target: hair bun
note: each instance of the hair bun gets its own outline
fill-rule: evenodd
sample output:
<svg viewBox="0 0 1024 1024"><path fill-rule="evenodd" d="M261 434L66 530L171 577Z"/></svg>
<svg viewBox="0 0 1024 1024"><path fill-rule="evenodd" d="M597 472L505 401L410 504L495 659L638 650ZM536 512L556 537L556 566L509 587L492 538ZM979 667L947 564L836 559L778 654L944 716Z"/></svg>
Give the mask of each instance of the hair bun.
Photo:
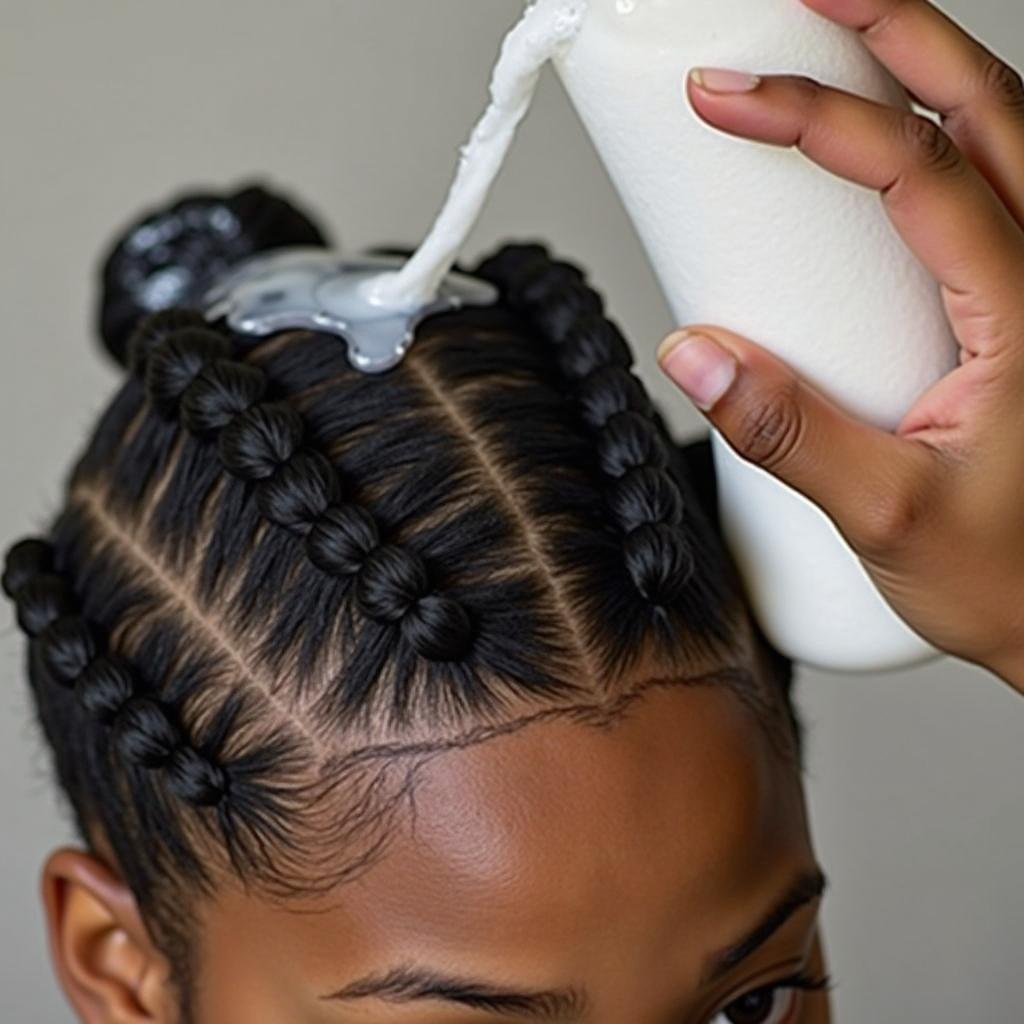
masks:
<svg viewBox="0 0 1024 1024"><path fill-rule="evenodd" d="M52 547L46 542L34 538L30 538L19 542L11 547L6 555L2 579L3 590L9 597L16 600L18 592L27 584L38 577L52 571L54 564L54 555Z"/></svg>
<svg viewBox="0 0 1024 1024"><path fill-rule="evenodd" d="M167 206L149 210L121 234L103 262L99 328L105 347L122 366L127 362L127 342L140 320L147 314L173 307L193 306L221 274L240 261L261 252L292 245L327 246L327 239L313 220L286 199L254 184L229 195L196 192L181 196Z"/></svg>

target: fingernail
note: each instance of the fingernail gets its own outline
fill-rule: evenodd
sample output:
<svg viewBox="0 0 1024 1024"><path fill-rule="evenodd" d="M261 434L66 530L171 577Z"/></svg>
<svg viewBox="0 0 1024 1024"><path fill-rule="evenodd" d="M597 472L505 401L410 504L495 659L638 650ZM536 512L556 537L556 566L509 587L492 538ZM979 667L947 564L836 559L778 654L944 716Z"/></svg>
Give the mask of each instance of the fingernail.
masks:
<svg viewBox="0 0 1024 1024"><path fill-rule="evenodd" d="M671 336L664 342L659 354L660 369L683 390L699 409L705 412L711 411L720 399L730 390L738 375L738 363L733 355L725 350L710 338L697 332L685 331Z"/></svg>
<svg viewBox="0 0 1024 1024"><path fill-rule="evenodd" d="M743 93L753 91L760 85L762 80L760 76L732 70L717 68L698 67L691 70L690 77L697 86L709 92L718 93Z"/></svg>

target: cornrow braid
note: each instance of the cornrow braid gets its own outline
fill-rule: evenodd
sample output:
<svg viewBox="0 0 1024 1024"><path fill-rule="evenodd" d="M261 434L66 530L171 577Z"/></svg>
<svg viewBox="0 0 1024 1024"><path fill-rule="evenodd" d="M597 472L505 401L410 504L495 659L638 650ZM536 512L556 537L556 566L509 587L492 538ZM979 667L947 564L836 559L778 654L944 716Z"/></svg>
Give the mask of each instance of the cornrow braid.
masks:
<svg viewBox="0 0 1024 1024"><path fill-rule="evenodd" d="M2 580L3 591L15 602L19 624L31 639L31 654L55 683L72 694L87 713L108 727L115 750L127 763L153 771L162 771L169 792L195 807L217 807L228 797L230 778L226 768L195 748L171 709L152 696L140 692L135 671L127 660L108 651L97 629L83 617L71 585L56 571L54 551L48 541L28 538L9 550Z"/></svg>
<svg viewBox="0 0 1024 1024"><path fill-rule="evenodd" d="M325 574L353 582L355 606L368 619L398 628L401 636L420 657L433 662L459 662L471 653L476 625L464 604L439 591L423 557L409 546L385 541L380 526L368 509L350 499L340 475L329 459L311 446L302 413L285 400L268 398L270 383L261 368L233 359L229 337L207 326L201 315L172 310L158 313L144 321L131 345L131 365L144 380L147 396L157 411L169 419L177 416L190 433L215 445L221 464L233 476L253 486L260 514L273 524L303 538L310 561Z"/></svg>
<svg viewBox="0 0 1024 1024"><path fill-rule="evenodd" d="M506 247L474 271L496 285L507 303L554 347L557 363L582 419L594 439L600 468L610 481L606 497L609 512L619 527L627 571L641 597L659 609L678 602L694 575L695 560L684 524L685 503L682 492L669 467L671 443L640 380L631 371L634 359L617 326L604 315L602 298L588 286L581 271L570 263L553 260L544 246L533 244Z"/></svg>

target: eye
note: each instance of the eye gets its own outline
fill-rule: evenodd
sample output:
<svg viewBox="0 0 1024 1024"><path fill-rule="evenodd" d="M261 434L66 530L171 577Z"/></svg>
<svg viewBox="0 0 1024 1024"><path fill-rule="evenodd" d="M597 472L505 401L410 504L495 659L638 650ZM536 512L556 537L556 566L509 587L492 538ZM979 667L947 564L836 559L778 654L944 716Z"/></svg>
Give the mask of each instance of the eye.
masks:
<svg viewBox="0 0 1024 1024"><path fill-rule="evenodd" d="M729 1005L713 1018L710 1024L792 1024L801 992L827 990L831 981L827 978L816 979L798 975L749 992Z"/></svg>
<svg viewBox="0 0 1024 1024"><path fill-rule="evenodd" d="M755 990L737 999L714 1018L711 1024L788 1024L796 1007L798 992L795 988L771 987Z"/></svg>

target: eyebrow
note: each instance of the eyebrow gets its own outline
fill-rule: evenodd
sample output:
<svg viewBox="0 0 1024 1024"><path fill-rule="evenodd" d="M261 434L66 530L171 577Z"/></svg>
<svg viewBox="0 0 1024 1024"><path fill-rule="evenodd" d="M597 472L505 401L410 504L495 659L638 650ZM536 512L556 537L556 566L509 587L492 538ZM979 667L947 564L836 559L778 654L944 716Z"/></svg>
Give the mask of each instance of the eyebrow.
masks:
<svg viewBox="0 0 1024 1024"><path fill-rule="evenodd" d="M431 969L408 965L395 968L383 974L366 976L336 992L320 997L329 1000L345 1000L376 998L394 1002L408 1002L425 999L445 1001L488 1012L547 1020L576 1021L582 1016L586 1006L586 997L580 990L571 988L545 991L511 991L488 982L453 977Z"/></svg>
<svg viewBox="0 0 1024 1024"><path fill-rule="evenodd" d="M540 991L510 990L489 982L453 976L433 969L411 965L402 965L383 973L368 975L320 998L324 1000L347 1001L374 998L397 1003L405 1003L421 1000L439 1000L486 1012L552 1021L573 1021L582 1018L588 1003L586 993L576 987ZM800 875L764 918L737 942L709 957L701 976L702 987L718 980L756 952L800 910L822 896L827 887L827 878L819 868Z"/></svg>
<svg viewBox="0 0 1024 1024"><path fill-rule="evenodd" d="M768 942L798 911L823 896L829 882L820 867L799 876L779 901L754 928L736 943L710 957L701 978L701 985L708 985L720 979Z"/></svg>

